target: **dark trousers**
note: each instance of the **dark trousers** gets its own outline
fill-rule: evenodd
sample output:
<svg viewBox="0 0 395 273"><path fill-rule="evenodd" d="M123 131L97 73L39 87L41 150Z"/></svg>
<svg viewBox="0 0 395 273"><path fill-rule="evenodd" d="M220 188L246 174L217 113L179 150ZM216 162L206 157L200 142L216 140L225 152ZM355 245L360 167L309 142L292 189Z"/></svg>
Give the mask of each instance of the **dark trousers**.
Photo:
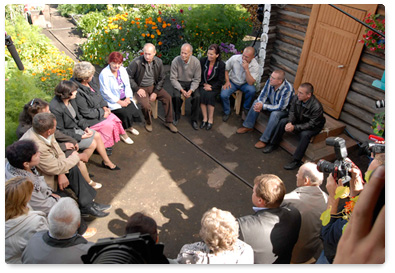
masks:
<svg viewBox="0 0 395 273"><path fill-rule="evenodd" d="M146 93L146 97L140 97L135 91L135 97L137 101L141 106L144 117L147 124L152 124L151 111L151 107L149 97L152 93L154 88L154 86L151 86L147 87L139 87L139 89L144 89ZM164 89L163 88L158 92L157 93L157 100L161 101L164 109L165 115L165 121L170 124L173 120L172 99L168 92Z"/></svg>
<svg viewBox="0 0 395 273"><path fill-rule="evenodd" d="M133 122L140 122L141 120L140 113L138 109L136 107L132 101L127 107L123 107L118 109L112 110L112 114L113 113L122 121L122 125L124 129L129 129L127 128L133 127Z"/></svg>
<svg viewBox="0 0 395 273"><path fill-rule="evenodd" d="M200 101L200 94L198 90L194 90L196 91L192 93L191 98L191 121L197 121L199 117ZM174 108L175 116L176 119L180 119L181 113L181 108L182 104L181 93L179 90L173 89L173 93L172 100ZM179 81L179 82L184 90L188 91L190 88L191 82L187 82Z"/></svg>
<svg viewBox="0 0 395 273"><path fill-rule="evenodd" d="M309 144L312 137L318 134L319 134L322 129L323 128L316 128L318 129L306 130L294 133L298 134L300 139L297 147L293 155L293 159L301 161L307 149ZM281 141L282 137L285 132L285 126L288 122L288 118L287 117L280 120L270 143L273 145L278 145Z"/></svg>
<svg viewBox="0 0 395 273"><path fill-rule="evenodd" d="M74 167L70 169L68 174L66 174L66 176L69 180L69 184L70 183L68 187L73 191L77 198L77 203L79 204L80 208L80 209L91 205L97 193L95 189L91 187L82 175L78 167L79 166L74 166Z"/></svg>

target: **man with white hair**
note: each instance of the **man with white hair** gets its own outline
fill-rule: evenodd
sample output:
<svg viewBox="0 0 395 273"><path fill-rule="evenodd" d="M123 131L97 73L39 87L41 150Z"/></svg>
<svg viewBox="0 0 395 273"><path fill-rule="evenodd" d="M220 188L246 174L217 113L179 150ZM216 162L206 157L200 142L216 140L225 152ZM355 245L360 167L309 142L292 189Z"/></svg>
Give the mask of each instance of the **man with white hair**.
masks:
<svg viewBox="0 0 395 273"><path fill-rule="evenodd" d="M320 217L322 212L326 210L328 199L328 195L322 191L320 187L323 181L323 173L318 171L316 164L309 162L304 164L300 167L296 176L296 182L297 188L293 191L285 195L282 205L293 206L298 209L301 215L301 226L298 240L295 245L292 254L291 263L314 263L318 258L323 248L322 240L320 239L321 223Z"/></svg>
<svg viewBox="0 0 395 273"><path fill-rule="evenodd" d="M49 230L38 232L30 239L22 255L22 263L29 264L82 264L81 256L87 253L89 249L94 243L88 241L83 237L77 233L81 220L80 211L76 202L71 197L66 197L60 199L52 208L48 216Z"/></svg>

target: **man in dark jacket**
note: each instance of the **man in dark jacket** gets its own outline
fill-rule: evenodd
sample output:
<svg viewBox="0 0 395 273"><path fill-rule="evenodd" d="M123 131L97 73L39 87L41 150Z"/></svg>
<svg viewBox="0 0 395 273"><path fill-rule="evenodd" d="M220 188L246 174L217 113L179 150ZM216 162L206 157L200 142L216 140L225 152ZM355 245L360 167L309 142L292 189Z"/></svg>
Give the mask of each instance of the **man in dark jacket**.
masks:
<svg viewBox="0 0 395 273"><path fill-rule="evenodd" d="M172 100L170 95L163 87L165 79L165 75L162 60L155 56L156 52L155 46L148 42L143 48L144 55L134 59L127 69L129 76L131 86L136 94L135 96L142 109L142 112L145 118L146 123L145 127L148 132L152 131L151 107L149 102L153 102L157 99L162 102L165 114L165 126L169 128L173 133L177 133L177 129L173 124Z"/></svg>
<svg viewBox="0 0 395 273"><path fill-rule="evenodd" d="M288 170L292 170L297 168L302 165L302 159L312 137L320 133L326 122L322 105L314 95L314 89L311 83L302 83L299 87L296 95L292 100L288 117L281 119L270 142L270 145L266 146L263 150L264 153L269 153L278 147L284 133L287 132L293 132L300 135L300 140L293 156L293 161L285 165L284 168Z"/></svg>
<svg viewBox="0 0 395 273"><path fill-rule="evenodd" d="M297 209L291 206L281 206L286 190L283 182L278 176L271 174L263 174L255 178L252 199L253 207L255 214L241 217L237 219L239 223L239 239L250 245L254 251L254 264L290 264L293 249L298 239L301 223L301 214Z"/></svg>

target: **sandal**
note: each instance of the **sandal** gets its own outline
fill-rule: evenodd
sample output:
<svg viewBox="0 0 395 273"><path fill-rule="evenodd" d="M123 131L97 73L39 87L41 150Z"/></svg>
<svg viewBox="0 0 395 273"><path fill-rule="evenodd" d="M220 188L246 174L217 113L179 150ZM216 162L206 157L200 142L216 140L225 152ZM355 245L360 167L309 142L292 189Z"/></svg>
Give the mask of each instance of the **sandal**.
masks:
<svg viewBox="0 0 395 273"><path fill-rule="evenodd" d="M93 187L95 189L100 189L102 186L102 184L95 182L92 180L90 180L89 185Z"/></svg>

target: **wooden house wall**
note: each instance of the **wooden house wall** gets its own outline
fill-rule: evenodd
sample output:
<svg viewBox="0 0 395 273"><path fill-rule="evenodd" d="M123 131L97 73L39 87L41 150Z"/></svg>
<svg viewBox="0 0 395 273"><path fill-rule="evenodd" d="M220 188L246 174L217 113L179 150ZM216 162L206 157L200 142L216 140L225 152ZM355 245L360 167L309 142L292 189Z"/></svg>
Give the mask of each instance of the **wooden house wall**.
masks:
<svg viewBox="0 0 395 273"><path fill-rule="evenodd" d="M267 80L271 72L276 69L283 69L286 73L286 77L289 82L294 83L300 57L311 11L312 5L300 5L289 4L280 6L272 5L272 12L270 21L269 36L264 72L262 79L262 85ZM373 53L369 51L365 48L361 55L358 66L351 85L339 119L346 124L346 129L349 134L360 142L368 141L368 135L373 133L371 124L374 114L385 110L375 108L375 101L385 99L385 92L371 85L374 80L380 80L385 68L385 56L381 54ZM377 12L384 15L384 7L381 4Z"/></svg>

